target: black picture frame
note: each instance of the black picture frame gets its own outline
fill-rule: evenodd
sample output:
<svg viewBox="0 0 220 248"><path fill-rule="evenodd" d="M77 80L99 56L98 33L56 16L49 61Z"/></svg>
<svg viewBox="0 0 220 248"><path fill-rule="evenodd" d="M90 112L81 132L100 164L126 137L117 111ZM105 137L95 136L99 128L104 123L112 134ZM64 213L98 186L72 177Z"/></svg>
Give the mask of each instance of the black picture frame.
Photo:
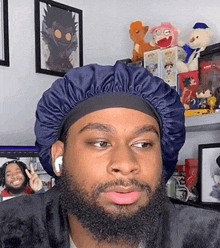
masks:
<svg viewBox="0 0 220 248"><path fill-rule="evenodd" d="M212 143L208 144L199 144L198 147L199 170L198 177L198 188L199 202L201 205L208 206L212 208L220 208L220 184L218 184L218 178L220 181L220 168L216 161L217 159L220 155L220 143Z"/></svg>
<svg viewBox="0 0 220 248"><path fill-rule="evenodd" d="M36 72L46 74L64 77L64 74L72 68L83 66L83 28L82 10L56 2L49 0L35 0L35 38L36 60Z"/></svg>
<svg viewBox="0 0 220 248"><path fill-rule="evenodd" d="M9 66L9 37L8 18L8 0L0 0L0 12L1 10L0 19L0 23L1 21L0 28L0 35L1 33L0 42L1 49L0 52L0 65L5 66Z"/></svg>

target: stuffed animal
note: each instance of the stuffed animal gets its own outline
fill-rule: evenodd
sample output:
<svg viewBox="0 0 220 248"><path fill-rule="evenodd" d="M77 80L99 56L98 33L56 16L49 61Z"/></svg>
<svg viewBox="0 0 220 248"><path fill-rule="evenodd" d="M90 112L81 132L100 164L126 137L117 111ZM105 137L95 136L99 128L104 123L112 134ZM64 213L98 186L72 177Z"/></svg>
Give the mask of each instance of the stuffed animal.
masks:
<svg viewBox="0 0 220 248"><path fill-rule="evenodd" d="M162 23L161 25L157 27L153 27L149 32L153 35L153 43L159 47L161 49L163 49L168 48L173 46L177 46L178 42L178 36L180 32L179 30L174 27L171 23Z"/></svg>
<svg viewBox="0 0 220 248"><path fill-rule="evenodd" d="M158 47L152 44L145 42L144 38L148 31L149 27L150 26L143 26L142 22L141 21L137 21L132 23L131 22L129 33L130 33L130 37L134 42L133 53L132 62L144 61L143 60L144 52L154 50L158 48Z"/></svg>
<svg viewBox="0 0 220 248"><path fill-rule="evenodd" d="M185 61L186 62L181 61L177 61L176 66L179 73L182 73L190 71L198 70L198 59L200 55L200 52L205 50L206 47L210 44L213 32L205 23L196 23L191 31L189 35L189 45L184 43L182 40L179 40L178 45L184 49L186 51L187 55Z"/></svg>

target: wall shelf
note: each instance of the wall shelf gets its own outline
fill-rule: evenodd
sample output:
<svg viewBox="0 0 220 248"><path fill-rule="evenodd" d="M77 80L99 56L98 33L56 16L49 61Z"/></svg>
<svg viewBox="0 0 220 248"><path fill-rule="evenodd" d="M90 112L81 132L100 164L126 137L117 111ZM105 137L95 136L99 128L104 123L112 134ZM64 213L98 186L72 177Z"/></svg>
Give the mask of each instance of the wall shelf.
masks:
<svg viewBox="0 0 220 248"><path fill-rule="evenodd" d="M205 114L201 116L190 117L186 117L185 120L186 131L188 132L205 131L220 130L220 113L214 113L212 114Z"/></svg>

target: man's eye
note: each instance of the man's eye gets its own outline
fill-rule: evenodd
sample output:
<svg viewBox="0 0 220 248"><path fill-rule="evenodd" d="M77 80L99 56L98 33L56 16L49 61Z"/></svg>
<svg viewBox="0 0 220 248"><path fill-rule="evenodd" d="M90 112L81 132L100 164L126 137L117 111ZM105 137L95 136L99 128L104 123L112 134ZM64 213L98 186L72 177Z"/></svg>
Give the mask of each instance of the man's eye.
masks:
<svg viewBox="0 0 220 248"><path fill-rule="evenodd" d="M93 143L95 147L105 148L106 147L110 145L108 142L104 141L97 141L99 142L95 142Z"/></svg>
<svg viewBox="0 0 220 248"><path fill-rule="evenodd" d="M152 144L148 142L138 142L140 143L136 143L132 145L133 147L142 148L146 148L152 146Z"/></svg>

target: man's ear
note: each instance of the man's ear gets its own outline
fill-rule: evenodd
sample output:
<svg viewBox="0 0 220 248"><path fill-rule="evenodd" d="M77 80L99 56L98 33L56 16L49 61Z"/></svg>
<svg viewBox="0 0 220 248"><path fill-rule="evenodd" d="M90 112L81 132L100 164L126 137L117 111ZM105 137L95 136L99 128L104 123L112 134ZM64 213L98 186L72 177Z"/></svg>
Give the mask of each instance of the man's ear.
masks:
<svg viewBox="0 0 220 248"><path fill-rule="evenodd" d="M62 160L61 162L59 157L60 157L64 155L64 143L58 140L58 141L55 142L52 146L51 150L52 164L53 170L56 176L60 176L62 171L63 165ZM59 165L58 163L59 161ZM56 167L55 165L56 163Z"/></svg>

